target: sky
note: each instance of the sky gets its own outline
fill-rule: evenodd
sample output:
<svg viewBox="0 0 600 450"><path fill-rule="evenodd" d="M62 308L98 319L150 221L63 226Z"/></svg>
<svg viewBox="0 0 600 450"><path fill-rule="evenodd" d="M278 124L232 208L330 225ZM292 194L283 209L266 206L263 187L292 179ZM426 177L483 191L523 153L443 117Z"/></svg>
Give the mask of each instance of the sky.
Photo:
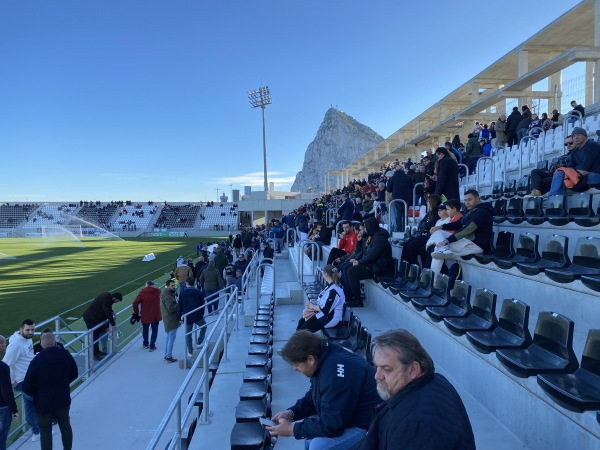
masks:
<svg viewBox="0 0 600 450"><path fill-rule="evenodd" d="M313 140L328 108L334 106L386 137L577 4L575 0L546 0L543 4L511 0L500 2L423 0L418 2L337 0L274 1L220 0L0 0L0 156L0 202L25 202L103 200L166 201L179 202L217 200L217 194L248 186L261 191L263 184L262 118L260 108L251 109L246 92L269 85L273 103L266 108L268 176L278 190L288 190L302 165L307 145Z"/></svg>

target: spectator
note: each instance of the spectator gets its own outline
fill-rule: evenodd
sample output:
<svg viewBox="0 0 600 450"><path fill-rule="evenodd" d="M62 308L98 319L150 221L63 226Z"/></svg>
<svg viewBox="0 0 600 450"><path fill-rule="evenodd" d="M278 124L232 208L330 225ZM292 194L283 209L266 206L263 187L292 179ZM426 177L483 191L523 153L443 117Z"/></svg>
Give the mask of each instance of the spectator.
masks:
<svg viewBox="0 0 600 450"><path fill-rule="evenodd" d="M233 259L232 256L228 256L227 259L227 264L223 271L223 277L226 283L226 286L229 286L235 283L235 271L233 263Z"/></svg>
<svg viewBox="0 0 600 450"><path fill-rule="evenodd" d="M365 221L366 230L371 239L369 244L362 256L358 260L354 259L350 261L352 265L348 267L346 274L351 296L351 300L347 302L349 306L356 307L363 307L363 301L360 290L360 281L366 279L372 279L374 275L386 275L390 270L390 264L392 261L392 252L389 240L389 234L384 228L380 228L379 224L375 218L370 218Z"/></svg>
<svg viewBox="0 0 600 450"><path fill-rule="evenodd" d="M180 317L178 314L178 305L176 299L176 286L175 281L170 279L166 281L165 288L162 289L160 297L160 306L161 314L166 335L165 342L165 353L164 360L169 363L177 362L177 358L173 358L172 352L178 328L180 325Z"/></svg>
<svg viewBox="0 0 600 450"><path fill-rule="evenodd" d="M323 277L326 283L325 289L319 294L317 298L308 302L298 323L297 330L305 329L314 332L328 328L332 328L338 325L342 321L343 315L343 307L345 300L344 293L340 283L340 276L338 271L333 265L327 265L322 268Z"/></svg>
<svg viewBox="0 0 600 450"><path fill-rule="evenodd" d="M533 169L530 174L530 181L531 191L529 196L540 196L549 191L554 172L560 167L567 167L570 159L572 150L574 149L574 143L572 135L565 138L564 143L567 150L567 154L561 156L547 169Z"/></svg>
<svg viewBox="0 0 600 450"><path fill-rule="evenodd" d="M372 369L365 359L348 351L337 345L330 343L324 338L305 330L301 330L294 333L280 352L281 356L297 371L310 378L310 388L304 397L298 400L295 405L284 411L278 413L271 419L277 424L266 429L274 436L293 436L297 439L307 439L305 449L348 449L362 440L370 423L373 409L379 401Z"/></svg>
<svg viewBox="0 0 600 450"><path fill-rule="evenodd" d="M6 362L0 361L0 450L6 450L6 443L10 429L11 423L13 419L18 420L19 415L12 388L10 369ZM0 336L0 356L4 355L6 348L6 342L4 336Z"/></svg>
<svg viewBox="0 0 600 450"><path fill-rule="evenodd" d="M420 252L429 237L429 230L434 227L438 219L438 208L440 207L441 201L439 195L433 194L428 197L428 212L420 221L416 232L408 238L402 247L401 259L406 261L410 264L417 264Z"/></svg>
<svg viewBox="0 0 600 450"><path fill-rule="evenodd" d="M540 127L541 129L543 124L542 119L540 119L537 113L532 113L532 116L531 121L528 128L528 135L533 137L538 138L541 132Z"/></svg>
<svg viewBox="0 0 600 450"><path fill-rule="evenodd" d="M218 311L218 302L214 301L218 297L214 296L219 290L223 289L224 285L223 279L220 271L216 269L214 261L209 261L208 266L205 270L203 270L198 279L198 285L202 287L207 302L211 302L207 307L207 314L210 314L214 311Z"/></svg>
<svg viewBox="0 0 600 450"><path fill-rule="evenodd" d="M122 294L118 292L113 293L107 292L103 292L97 296L83 313L83 319L89 331L94 328L93 335L94 342L93 346L94 356L96 360L100 360L106 356L106 352L100 351L98 342L101 335L107 332L110 328L115 326L115 316L112 307L114 303L122 301ZM98 328L94 329L95 327L108 320L108 324L103 325Z"/></svg>
<svg viewBox="0 0 600 450"><path fill-rule="evenodd" d="M554 129L558 127L558 126L562 126L563 124L564 119L562 114L560 114L558 110L556 109L552 110L552 115L551 119L553 123L552 128Z"/></svg>
<svg viewBox="0 0 600 450"><path fill-rule="evenodd" d="M434 364L430 356L415 337L406 330L391 330L374 338L374 361L378 392L384 402L377 406L374 417L365 438L357 448L361 450L419 449L452 450L476 450L474 436L468 415L460 396L444 376L435 373Z"/></svg>
<svg viewBox="0 0 600 450"><path fill-rule="evenodd" d="M52 424L53 420L57 421L61 433L63 449L68 450L72 448L73 435L69 415L71 401L70 392L70 385L78 376L77 364L71 354L61 346L57 346L54 334L51 332L41 335L41 343L44 350L31 361L23 382L23 393L33 397L36 414L40 429L41 443L42 450L52 450Z"/></svg>
<svg viewBox="0 0 600 450"><path fill-rule="evenodd" d="M201 291L195 287L195 279L192 277L188 277L185 282L185 288L180 296L178 306L178 316L182 324L185 324L185 335L188 359L193 357L192 332L195 324L199 329L199 335L196 341L196 347L201 349L205 336L207 327L204 318L204 310L205 298Z"/></svg>
<svg viewBox="0 0 600 450"><path fill-rule="evenodd" d="M459 198L459 188L458 165L454 159L450 157L448 150L444 147L438 147L436 150L436 155L438 159L438 165L436 185L434 194L439 195L443 202L448 199Z"/></svg>
<svg viewBox="0 0 600 450"><path fill-rule="evenodd" d="M468 166L470 173L474 173L477 161L481 155L482 150L477 138L474 134L470 133L468 136L468 141L466 145L466 152L465 156L464 163Z"/></svg>
<svg viewBox="0 0 600 450"><path fill-rule="evenodd" d="M246 261L245 254L241 253L238 258L238 259L234 264L234 271L241 270L242 274L244 273L249 263Z"/></svg>
<svg viewBox="0 0 600 450"><path fill-rule="evenodd" d="M542 116L541 121L542 121L541 125L544 131L546 131L550 130L553 126L553 121L549 118L547 113L543 113Z"/></svg>
<svg viewBox="0 0 600 450"><path fill-rule="evenodd" d="M143 344L143 348L152 352L156 350L156 344L159 322L162 320L160 308L160 300L161 292L159 288L155 286L153 281L150 279L136 297L132 305L135 316L141 317ZM151 328L150 339L148 339L149 330Z"/></svg>
<svg viewBox="0 0 600 450"><path fill-rule="evenodd" d="M513 107L512 111L507 119L505 127L506 132L507 136L507 144L510 146L516 145L518 142L516 131L518 125L522 118L522 116L517 107Z"/></svg>
<svg viewBox="0 0 600 450"><path fill-rule="evenodd" d="M274 225L272 229L273 236L275 243L275 249L277 253L281 253L283 248L284 238L284 232L279 220L275 219L274 221Z"/></svg>
<svg viewBox="0 0 600 450"><path fill-rule="evenodd" d="M342 224L342 232L339 239L337 248L333 247L330 251L329 256L327 261L327 265L331 264L337 259L352 252L355 249L357 236L349 221L344 221Z"/></svg>
<svg viewBox="0 0 600 450"><path fill-rule="evenodd" d="M440 227L432 227L432 233L439 230L450 231L457 231L452 235L447 237L436 245L436 250L432 254L433 260L431 266L431 270L436 274L440 273L444 259L452 258L459 256L482 253L489 250L491 239L493 235L493 221L494 209L490 202L482 202L477 191L472 188L464 193L464 202L468 212L462 217L460 221L445 224Z"/></svg>
<svg viewBox="0 0 600 450"><path fill-rule="evenodd" d="M414 183L411 177L405 173L402 167L398 165L392 177L388 181L386 188L386 190L392 194L392 200L403 200L407 206L412 206L412 200ZM394 202L395 222L395 226L394 230L401 230L403 231L406 224L404 223L405 207L402 202Z"/></svg>
<svg viewBox="0 0 600 450"><path fill-rule="evenodd" d="M572 134L575 149L571 153L571 157L566 167L575 171L575 175L579 175L582 179L575 187L580 188L589 185L593 185L600 184L600 144L589 140L586 130L580 127L574 127ZM566 195L567 191L565 184L566 177L565 172L561 170L557 170L554 174L552 180L550 190L550 195ZM574 182L574 177L571 176L571 181Z"/></svg>
<svg viewBox="0 0 600 450"><path fill-rule="evenodd" d="M506 143L507 139L506 132L506 114L501 114L495 124L496 138L495 144L498 146L504 147Z"/></svg>
<svg viewBox="0 0 600 450"><path fill-rule="evenodd" d="M573 109L572 112L571 110L572 115L569 119L569 123L574 123L581 118L582 120L585 115L585 110L583 105L579 104L574 100L572 100L570 104Z"/></svg>
<svg viewBox="0 0 600 450"><path fill-rule="evenodd" d="M523 113L521 119L518 123L516 128L517 140L517 145L527 133L530 124L532 120L532 115L530 110L526 105L522 106Z"/></svg>
<svg viewBox="0 0 600 450"><path fill-rule="evenodd" d="M194 273L192 268L190 268L188 264L183 264L174 271L174 275L177 280L179 284L179 294L180 296L185 288L185 280L190 277L194 278Z"/></svg>

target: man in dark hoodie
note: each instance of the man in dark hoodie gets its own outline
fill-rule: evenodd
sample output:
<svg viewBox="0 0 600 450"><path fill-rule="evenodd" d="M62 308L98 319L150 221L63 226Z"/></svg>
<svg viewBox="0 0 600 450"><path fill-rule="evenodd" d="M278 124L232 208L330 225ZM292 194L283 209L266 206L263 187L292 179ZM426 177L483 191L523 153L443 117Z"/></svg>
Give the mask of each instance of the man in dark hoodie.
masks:
<svg viewBox="0 0 600 450"><path fill-rule="evenodd" d="M392 258L392 251L389 239L389 233L384 228L380 228L378 221L375 217L370 217L365 221L366 231L371 238L367 247L360 258L350 260L351 266L346 270L347 278L352 298L346 298L347 304L353 307L363 307L363 302L360 290L360 280L371 279L376 275L383 275L388 272Z"/></svg>
<svg viewBox="0 0 600 450"><path fill-rule="evenodd" d="M408 206L412 206L412 199L414 183L413 179L409 175L405 173L404 169L401 165L396 165L396 169L392 177L387 181L386 191L392 193L392 200L404 200ZM390 214L394 210L396 218L393 231L403 231L406 225L404 222L404 205L401 201L394 204L395 208L390 210ZM393 213L391 217L395 217Z"/></svg>
<svg viewBox="0 0 600 450"><path fill-rule="evenodd" d="M28 368L23 384L23 393L32 396L40 429L41 443L41 449L52 448L52 420L56 419L61 432L63 448L68 450L72 448L73 435L70 423L69 411L71 402L70 393L70 384L78 377L78 369L75 361L69 352L57 344L53 332L41 335L41 343L44 350L34 357Z"/></svg>
<svg viewBox="0 0 600 450"><path fill-rule="evenodd" d="M510 146L514 145L518 143L516 130L519 123L522 119L522 115L519 111L518 107L513 107L512 111L506 121L505 128L507 136L507 144Z"/></svg>
<svg viewBox="0 0 600 450"><path fill-rule="evenodd" d="M489 250L491 239L493 235L493 221L494 209L490 202L482 203L477 191L473 189L464 192L464 202L468 212L458 221L431 228L432 233L442 230L447 231L457 231L453 234L448 236L436 245L436 249L432 254L432 259L431 269L434 273L439 274L443 265L444 259L450 259L460 256L483 253Z"/></svg>

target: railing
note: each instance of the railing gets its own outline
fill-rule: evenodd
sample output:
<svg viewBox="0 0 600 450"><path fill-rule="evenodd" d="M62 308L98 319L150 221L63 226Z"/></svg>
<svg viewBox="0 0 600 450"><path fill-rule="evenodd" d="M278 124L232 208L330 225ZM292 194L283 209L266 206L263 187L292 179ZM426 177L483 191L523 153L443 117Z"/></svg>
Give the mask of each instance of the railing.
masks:
<svg viewBox="0 0 600 450"><path fill-rule="evenodd" d="M275 279L274 260L269 258L264 258L258 266L256 272L256 311L258 311L259 303L261 296L261 271L260 269L268 267L272 268L272 289L273 295L275 292Z"/></svg>
<svg viewBox="0 0 600 450"><path fill-rule="evenodd" d="M210 392L209 388L210 378L210 365L218 355L221 342L223 343L223 356L222 363L227 363L228 325L232 321L236 324L234 329L238 330L236 316L241 315L237 297L238 291L235 285L222 311L219 315L212 330L206 335L206 342L210 342L219 329L219 325L222 325L211 354L208 353L209 346L205 345L200 352L166 412L151 440L146 448L148 450L155 449L174 415L176 414L175 431L168 445L167 450L177 449L182 450L181 436L183 430L194 409L194 401L190 401L184 409L182 405L184 396L201 362L202 366L202 374L192 394L192 399L196 399L202 389L203 395L203 409L200 424L210 424Z"/></svg>
<svg viewBox="0 0 600 450"><path fill-rule="evenodd" d="M388 232L392 235L391 221L392 219L392 211L394 211L394 217L396 220L397 213L396 208L392 208L393 203L402 203L404 206L404 227L408 225L408 207L407 202L401 199L394 199L389 203L388 208Z"/></svg>
<svg viewBox="0 0 600 450"><path fill-rule="evenodd" d="M335 221L336 210L332 208L331 208L326 211L326 221L327 225L331 225L336 222Z"/></svg>
<svg viewBox="0 0 600 450"><path fill-rule="evenodd" d="M301 285L302 285L304 276L304 259L303 248L306 243L311 249L312 258L311 273L315 273L314 272L315 259L320 260L321 249L319 245L315 242L309 239L303 239L298 244L298 271Z"/></svg>
<svg viewBox="0 0 600 450"><path fill-rule="evenodd" d="M285 241L286 246L289 248L290 237L290 233L294 234L292 238L294 243L296 240L296 232L295 228L288 228L286 232Z"/></svg>
<svg viewBox="0 0 600 450"><path fill-rule="evenodd" d="M480 172L480 163L483 161L490 161L492 166L491 171L491 182L492 190L495 180L495 170L494 159L490 156L482 156L478 159L476 167L476 189L479 193L480 176L482 172L481 170Z"/></svg>
<svg viewBox="0 0 600 450"><path fill-rule="evenodd" d="M529 141L533 141L535 145L535 157L536 165L539 160L539 142L537 137L532 135L528 135L523 137L519 143L519 179L521 179L523 175L522 176L523 170L523 158L525 143ZM529 154L527 156L529 162Z"/></svg>
<svg viewBox="0 0 600 450"><path fill-rule="evenodd" d="M416 183L413 188L413 200L412 205L413 203L413 209L417 204L417 193L416 195L417 187L420 186L424 186L424 183L422 182L418 182L420 183Z"/></svg>

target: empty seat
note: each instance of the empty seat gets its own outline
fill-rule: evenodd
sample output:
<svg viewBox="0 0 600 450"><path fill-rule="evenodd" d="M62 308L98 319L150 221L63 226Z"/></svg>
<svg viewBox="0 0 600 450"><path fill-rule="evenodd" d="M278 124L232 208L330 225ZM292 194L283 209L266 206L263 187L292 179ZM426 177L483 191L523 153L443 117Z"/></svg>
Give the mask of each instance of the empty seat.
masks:
<svg viewBox="0 0 600 450"><path fill-rule="evenodd" d="M471 286L467 283L458 279L449 293L449 302L447 306L431 306L426 308L427 314L435 321L440 321L445 317L466 317L471 311L470 302Z"/></svg>
<svg viewBox="0 0 600 450"><path fill-rule="evenodd" d="M248 354L251 355L258 355L265 354L271 356L272 354L272 346L267 344L250 344L249 347Z"/></svg>
<svg viewBox="0 0 600 450"><path fill-rule="evenodd" d="M358 349L356 350L356 354L364 356L369 364L373 364L372 346L371 344L372 336L369 330L365 327L363 327L360 340Z"/></svg>
<svg viewBox="0 0 600 450"><path fill-rule="evenodd" d="M600 330L589 330L581 361L581 367L572 374L550 374L538 375L537 382L554 400L562 406L570 410L578 412L600 408Z"/></svg>
<svg viewBox="0 0 600 450"><path fill-rule="evenodd" d="M422 270L417 289L413 290L405 290L403 289L398 291L398 294L404 302L409 302L411 298L419 298L417 297L425 298L431 296L433 292L432 288L434 277L434 273L429 269L424 269Z"/></svg>
<svg viewBox="0 0 600 450"><path fill-rule="evenodd" d="M545 204L545 214L547 218L549 223L556 226L563 226L569 223L569 219L567 216L567 200L566 196L560 195L551 195L546 199Z"/></svg>
<svg viewBox="0 0 600 450"><path fill-rule="evenodd" d="M269 360L269 356L266 354L260 354L256 355L250 355L246 358L245 363L246 367L262 367L266 366Z"/></svg>
<svg viewBox="0 0 600 450"><path fill-rule="evenodd" d="M529 177L530 176L526 175L519 180L517 184L516 191L517 195L522 196L528 195L530 191L529 188Z"/></svg>
<svg viewBox="0 0 600 450"><path fill-rule="evenodd" d="M265 327L254 327L252 330L252 334L255 335L272 335L272 330L273 332L272 326L267 326Z"/></svg>
<svg viewBox="0 0 600 450"><path fill-rule="evenodd" d="M470 331L466 333L467 338L476 349L483 353L489 353L497 349L514 348L521 348L529 345L532 340L528 327L530 306L523 302L515 299L505 299L502 306L500 313L497 327L492 330L484 331Z"/></svg>
<svg viewBox="0 0 600 450"><path fill-rule="evenodd" d="M494 215L493 219L494 223L501 223L505 221L506 219L507 200L505 199L497 199L494 203Z"/></svg>
<svg viewBox="0 0 600 450"><path fill-rule="evenodd" d="M265 397L267 393L270 393L271 389L271 377L270 375L262 382L243 382L240 388L239 394L240 400L244 400L261 399Z"/></svg>
<svg viewBox="0 0 600 450"><path fill-rule="evenodd" d="M271 345L272 343L272 336L266 335L253 335L250 340L250 344L264 344Z"/></svg>
<svg viewBox="0 0 600 450"><path fill-rule="evenodd" d="M547 268L544 274L554 281L561 283L566 283L571 282L583 275L600 275L600 238L588 237L583 237L578 239L575 249L572 264L568 266L560 268Z"/></svg>
<svg viewBox="0 0 600 450"><path fill-rule="evenodd" d="M568 256L568 238L560 235L553 235L546 243L542 251L541 257L537 262L517 263L518 270L527 275L535 275L543 271L548 268L561 268L566 267L571 264L570 258Z"/></svg>
<svg viewBox="0 0 600 450"><path fill-rule="evenodd" d="M424 310L427 306L438 306L440 307L447 306L449 302L448 295L450 281L448 276L444 274L440 274L436 276L434 283L432 295L428 297L424 298L419 297L411 298L411 302L416 309L420 311Z"/></svg>
<svg viewBox="0 0 600 450"><path fill-rule="evenodd" d="M578 225L586 227L591 227L600 224L600 216L597 215L593 209L592 204L593 196L588 193L579 193L574 195L570 199L568 213L569 218L573 220Z"/></svg>
<svg viewBox="0 0 600 450"><path fill-rule="evenodd" d="M496 265L501 268L507 270L519 263L536 263L540 258L538 250L539 236L531 233L521 233L519 238L515 255L509 258L499 257L494 257L493 260Z"/></svg>
<svg viewBox="0 0 600 450"><path fill-rule="evenodd" d="M398 290L413 290L418 288L420 269L419 265L413 264L409 267L407 276L405 282L401 284L397 285L388 285L388 289L394 294L398 294Z"/></svg>
<svg viewBox="0 0 600 450"><path fill-rule="evenodd" d="M504 258L511 258L515 255L514 244L514 233L507 231L499 231L496 236L496 242L491 244L492 249L490 253L474 254L475 259L481 264L487 264L492 261L495 257Z"/></svg>
<svg viewBox="0 0 600 450"><path fill-rule="evenodd" d="M495 181L493 187L492 194L492 198L496 199L500 199L502 197L503 193L503 182L501 181Z"/></svg>
<svg viewBox="0 0 600 450"><path fill-rule="evenodd" d="M265 366L261 367L247 367L243 374L243 382L265 382L271 373L272 363L270 359Z"/></svg>
<svg viewBox="0 0 600 450"><path fill-rule="evenodd" d="M594 290L600 292L600 275L582 275L581 278L582 283L589 288Z"/></svg>
<svg viewBox="0 0 600 450"><path fill-rule="evenodd" d="M532 225L541 225L545 221L544 212L542 207L543 201L543 197L527 197L523 199L523 213L525 221Z"/></svg>
<svg viewBox="0 0 600 450"><path fill-rule="evenodd" d="M465 317L448 317L444 318L444 323L453 334L457 335L461 335L468 331L475 330L491 330L497 326L497 319L495 314L496 298L496 294L488 289L478 288L475 293L472 305L471 313Z"/></svg>
<svg viewBox="0 0 600 450"><path fill-rule="evenodd" d="M270 396L268 393L263 399L245 400L241 400L236 407L235 413L236 423L254 422L259 420L259 418L267 417L271 418L271 403Z"/></svg>
<svg viewBox="0 0 600 450"><path fill-rule="evenodd" d="M520 197L513 197L508 200L506 210L506 218L510 223L515 224L519 224L524 221L522 203L523 205L523 199Z"/></svg>
<svg viewBox="0 0 600 450"><path fill-rule="evenodd" d="M341 346L353 352L357 350L359 343L358 344L359 338L359 334L362 329L362 324L360 319L355 315L350 327L349 334L348 338L341 342Z"/></svg>
<svg viewBox="0 0 600 450"><path fill-rule="evenodd" d="M408 262L404 260L399 261L397 266L395 275L392 277L385 277L383 276L379 277L377 276L373 279L387 289L390 283L401 282L406 279L406 275L408 268Z"/></svg>
<svg viewBox="0 0 600 450"><path fill-rule="evenodd" d="M504 184L503 192L503 196L506 198L511 198L517 195L516 182L516 180L507 180Z"/></svg>
<svg viewBox="0 0 600 450"><path fill-rule="evenodd" d="M249 423L238 423L234 424L230 437L230 444L231 450L263 450L265 446L265 442L269 440L268 435L268 431L258 422L251 422Z"/></svg>
<svg viewBox="0 0 600 450"><path fill-rule="evenodd" d="M527 377L542 373L569 373L578 368L578 362L572 348L574 325L573 321L562 315L552 312L540 312L531 344L527 348L511 349L497 349L496 355L500 362L513 374L520 377Z"/></svg>

